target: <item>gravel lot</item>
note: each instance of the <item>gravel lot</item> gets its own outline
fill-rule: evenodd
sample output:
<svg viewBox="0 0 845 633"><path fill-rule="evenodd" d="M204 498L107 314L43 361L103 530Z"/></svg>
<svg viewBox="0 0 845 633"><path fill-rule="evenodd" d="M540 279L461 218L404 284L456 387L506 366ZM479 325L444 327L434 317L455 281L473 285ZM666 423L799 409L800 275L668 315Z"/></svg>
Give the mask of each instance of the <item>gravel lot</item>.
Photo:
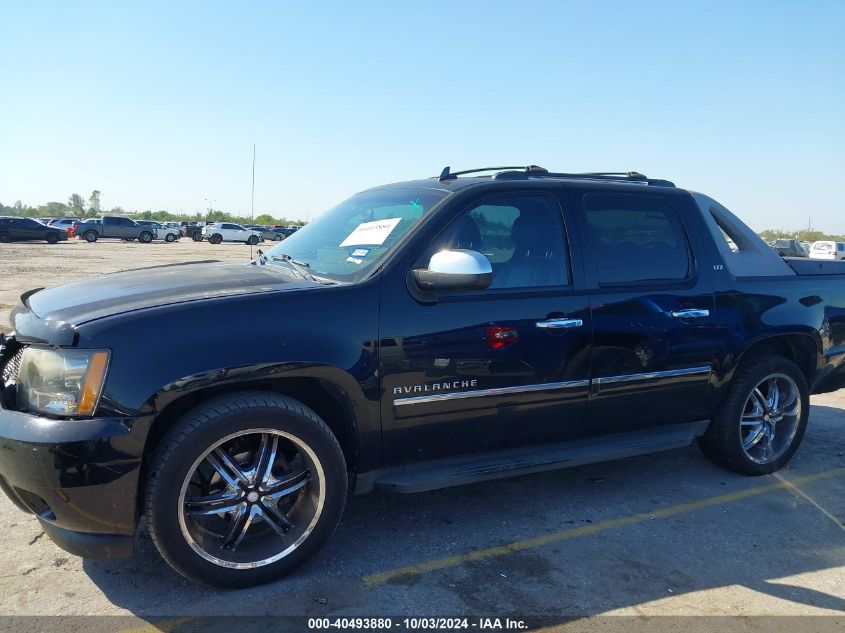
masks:
<svg viewBox="0 0 845 633"><path fill-rule="evenodd" d="M377 494L352 499L334 540L309 565L285 580L256 589L226 592L194 586L175 574L159 559L143 528L137 538L135 558L130 561L85 561L62 552L44 536L36 520L16 510L4 497L0 502L0 615L130 615L136 618L225 614L384 615L414 614L520 616L546 614L561 618L599 614L650 615L845 615L845 393L813 397L810 425L804 443L789 467L774 477L748 478L721 470L704 459L695 447L638 458L408 496ZM0 245L0 321L7 328L8 312L22 291L102 272L193 259L247 259L250 249L244 245L99 243L72 242L53 246L34 244ZM86 628L84 621L68 621L67 629Z"/></svg>

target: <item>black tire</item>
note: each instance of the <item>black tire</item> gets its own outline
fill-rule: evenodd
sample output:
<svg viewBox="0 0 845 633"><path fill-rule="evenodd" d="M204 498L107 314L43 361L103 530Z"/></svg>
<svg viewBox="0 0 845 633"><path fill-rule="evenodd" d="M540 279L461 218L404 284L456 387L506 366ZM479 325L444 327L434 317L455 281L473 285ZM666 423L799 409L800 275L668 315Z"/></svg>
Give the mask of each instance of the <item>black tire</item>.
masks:
<svg viewBox="0 0 845 633"><path fill-rule="evenodd" d="M84 234L84 238L87 242L92 243L96 242L99 236L98 235L95 231L89 231Z"/></svg>
<svg viewBox="0 0 845 633"><path fill-rule="evenodd" d="M725 398L704 435L699 438L699 445L706 456L717 464L739 473L755 476L769 474L782 468L791 458L799 446L806 430L809 408L809 390L806 377L798 366L788 359L774 355L761 355L746 360L736 373ZM783 449L772 455L773 459L761 462L754 459L743 446L742 421L749 416L747 406L751 401L756 388L773 378L793 383L797 389L796 402L799 408L793 425L778 427L776 422L774 436L784 442ZM769 419L767 412L766 419L767 424Z"/></svg>
<svg viewBox="0 0 845 633"><path fill-rule="evenodd" d="M165 241L169 243L171 243L175 241L176 240L176 236L175 235L171 233L167 233L165 237Z"/></svg>
<svg viewBox="0 0 845 633"><path fill-rule="evenodd" d="M248 245L252 245L253 246L258 244L259 240L258 236L253 235L251 236L250 236L246 242Z"/></svg>
<svg viewBox="0 0 845 633"><path fill-rule="evenodd" d="M147 231L144 231L139 234L138 241L145 244L151 243L153 239L153 234Z"/></svg>
<svg viewBox="0 0 845 633"><path fill-rule="evenodd" d="M222 236L219 234L212 234L208 239L209 243L216 245L220 244L223 240L222 241Z"/></svg>
<svg viewBox="0 0 845 633"><path fill-rule="evenodd" d="M0 232L0 243L8 243L12 242L10 234L6 232Z"/></svg>
<svg viewBox="0 0 845 633"><path fill-rule="evenodd" d="M219 587L246 587L269 582L296 569L317 552L334 531L341 517L347 496L348 474L342 451L333 433L317 414L296 400L273 392L256 391L222 395L201 403L188 412L166 432L155 451L145 489L145 511L149 533L160 554L177 572L194 581ZM235 568L229 563L216 563L200 553L205 551L199 541L210 532L202 527L196 533L197 541L193 541L185 499L191 475L204 466L210 468L205 460L215 446L227 446L220 441L236 441L256 435L272 437L271 431L284 434L309 448L309 474L289 511L292 517L295 509L314 509L315 516L307 521L309 527L292 543L270 531L269 526L260 521L245 528L243 546L267 543L272 547L295 547L285 555L284 550L271 561L255 566L255 562L238 563L243 568ZM274 448L273 454L291 471L293 462L288 462L280 439L278 454ZM232 513L221 518L215 513L200 514L202 520L227 521L232 525ZM235 548L227 549L208 547L219 557L235 557ZM257 458L257 448L253 456L231 455L241 467ZM249 505L262 506L266 497ZM299 525L289 527L295 537ZM212 479L217 471L210 470ZM232 440L225 440L241 433Z"/></svg>
<svg viewBox="0 0 845 633"><path fill-rule="evenodd" d="M203 237L201 233L197 232L192 237L193 240L199 242L203 241Z"/></svg>
<svg viewBox="0 0 845 633"><path fill-rule="evenodd" d="M273 241L280 241L282 240L282 236L277 234L273 237Z"/></svg>
<svg viewBox="0 0 845 633"><path fill-rule="evenodd" d="M59 240L59 234L55 232L51 232L46 235L46 240L48 244L56 244Z"/></svg>

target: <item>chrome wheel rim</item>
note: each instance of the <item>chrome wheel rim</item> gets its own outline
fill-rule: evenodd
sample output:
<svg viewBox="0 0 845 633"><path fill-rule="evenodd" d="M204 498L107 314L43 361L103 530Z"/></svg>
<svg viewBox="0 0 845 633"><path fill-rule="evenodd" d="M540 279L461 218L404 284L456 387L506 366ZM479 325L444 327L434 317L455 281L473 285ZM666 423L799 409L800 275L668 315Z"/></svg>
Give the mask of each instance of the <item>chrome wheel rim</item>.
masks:
<svg viewBox="0 0 845 633"><path fill-rule="evenodd" d="M274 429L255 428L228 435L203 452L190 468L183 482L178 503L178 519L182 534L189 546L204 559L221 567L237 569L249 569L271 564L289 555L303 543L314 529L322 513L325 496L325 482L322 465L313 450L302 440L288 433Z"/></svg>
<svg viewBox="0 0 845 633"><path fill-rule="evenodd" d="M773 374L758 383L748 396L743 411L740 423L740 439L745 455L755 463L768 464L782 456L790 446L798 430L802 412L800 392L797 385L793 379L783 374Z"/></svg>

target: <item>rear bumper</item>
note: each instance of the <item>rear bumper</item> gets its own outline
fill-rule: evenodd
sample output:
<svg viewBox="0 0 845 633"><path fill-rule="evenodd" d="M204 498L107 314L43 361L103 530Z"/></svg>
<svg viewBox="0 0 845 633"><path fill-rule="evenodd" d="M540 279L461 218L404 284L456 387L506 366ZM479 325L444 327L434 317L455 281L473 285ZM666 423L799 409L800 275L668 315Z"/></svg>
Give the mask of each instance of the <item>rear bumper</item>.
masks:
<svg viewBox="0 0 845 633"><path fill-rule="evenodd" d="M96 418L88 420L55 420L0 408L0 488L20 509L37 517L46 533L64 550L80 556L114 558L131 556L133 536L137 525L137 497L141 461L138 443L130 430L140 418Z"/></svg>

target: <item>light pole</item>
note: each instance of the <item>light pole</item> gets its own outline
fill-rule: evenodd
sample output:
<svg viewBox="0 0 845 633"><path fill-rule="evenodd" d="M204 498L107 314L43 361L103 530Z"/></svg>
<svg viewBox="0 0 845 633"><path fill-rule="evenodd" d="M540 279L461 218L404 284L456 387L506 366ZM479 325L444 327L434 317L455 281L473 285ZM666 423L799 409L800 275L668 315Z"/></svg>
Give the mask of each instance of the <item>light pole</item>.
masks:
<svg viewBox="0 0 845 633"><path fill-rule="evenodd" d="M212 208L212 204L217 201L215 200L217 199L212 199L204 198L204 200L208 203L207 212L208 210L208 215L209 217L213 209Z"/></svg>

